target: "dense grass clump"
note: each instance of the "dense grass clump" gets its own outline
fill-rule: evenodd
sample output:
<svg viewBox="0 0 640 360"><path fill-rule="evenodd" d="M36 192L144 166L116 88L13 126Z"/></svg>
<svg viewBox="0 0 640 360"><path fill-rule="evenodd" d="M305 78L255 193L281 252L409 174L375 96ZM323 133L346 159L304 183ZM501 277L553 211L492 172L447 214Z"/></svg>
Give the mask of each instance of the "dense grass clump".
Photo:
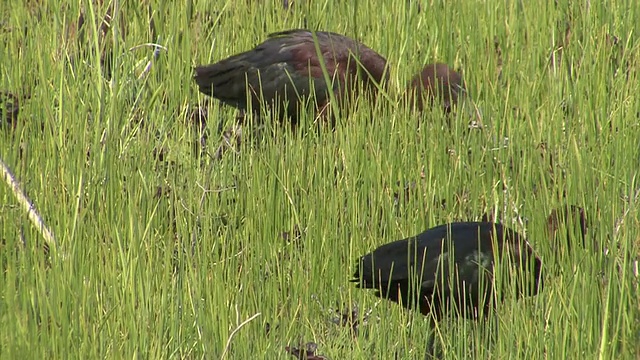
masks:
<svg viewBox="0 0 640 360"><path fill-rule="evenodd" d="M0 358L280 358L311 341L310 351L334 359L423 358L430 321L355 289L349 281L356 258L380 245L449 221L479 220L486 211L526 236L544 261L559 266L537 298L507 299L490 317L498 327L453 318L437 324L437 337L447 358L537 359L632 358L640 357L640 295L636 261L640 255L640 98L638 23L640 8L634 1L609 2L329 1L281 1L188 1L185 6L156 1L82 1L3 1L0 6L0 155L57 239L46 250L40 227L34 227L9 186L0 185ZM301 27L337 32L360 40L387 58L392 70L387 94L340 119L334 132L317 130L310 115L297 132L267 122L260 137L245 128L239 151L227 151L219 160L213 156L225 130L234 123L237 112L201 95L192 79L192 68L252 48L272 32ZM463 111L448 119L438 109L417 116L399 99L411 78L428 62L444 62L462 72L469 91L483 113L483 129L470 129ZM544 235L550 210L566 202L586 208L594 247L560 254Z"/></svg>

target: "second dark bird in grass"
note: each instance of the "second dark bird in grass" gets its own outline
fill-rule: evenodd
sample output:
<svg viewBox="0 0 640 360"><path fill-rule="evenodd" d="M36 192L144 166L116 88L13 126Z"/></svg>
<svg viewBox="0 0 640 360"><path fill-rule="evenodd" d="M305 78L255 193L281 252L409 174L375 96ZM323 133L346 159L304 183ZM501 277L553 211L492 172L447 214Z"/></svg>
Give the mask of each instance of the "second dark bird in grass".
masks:
<svg viewBox="0 0 640 360"><path fill-rule="evenodd" d="M434 227L416 236L383 245L360 258L352 282L358 282L358 288L374 289L376 296L398 303L409 309L418 309L424 315L432 314L436 319L449 315L477 318L479 314L487 314L487 310L503 298L503 294L495 292L495 279L501 279L501 289L507 293L514 293L518 296L536 295L543 287L542 261L536 255L523 236L499 223L487 222L457 222ZM579 225L584 240L586 230L585 211L578 207L568 207L571 211L555 210L548 219L549 226L547 236L556 237L555 244L562 246L559 242L566 233L558 232L560 224L557 214L566 214L563 219ZM496 263L502 263L500 277L496 273ZM515 293L508 290L509 286L515 286ZM515 272L521 274L514 277Z"/></svg>
<svg viewBox="0 0 640 360"><path fill-rule="evenodd" d="M251 108L255 114L259 115L264 111L263 103L272 111L277 109L276 117L289 116L294 127L298 122L298 117L306 98L313 95L316 114L326 114L330 98L328 90L332 89L338 103L342 103L356 88L356 83L361 83L365 89L373 93L388 80L387 62L385 58L360 42L336 33L305 30L290 30L269 35L268 39L251 50L229 57L214 64L196 67L194 78L201 92L217 99L224 103L245 111ZM330 82L325 81L321 60L323 60Z"/></svg>
<svg viewBox="0 0 640 360"><path fill-rule="evenodd" d="M495 262L499 259L505 264L520 270L529 284L516 283L521 295L535 295L542 287L542 263L522 235L500 223L486 222L457 222L434 227L416 236L383 245L360 258L352 281L359 283L357 287L376 290L376 296L400 303L407 308L418 308L423 315L433 313L437 318L446 315L446 301L453 301L459 310L468 310L465 315L473 318L481 307L487 308L491 305L490 298L494 290L491 286ZM571 206L553 211L548 220L548 236L555 246L569 246L569 233L559 233L560 225L558 214L563 214L562 221L575 224L582 236L581 241L583 245L587 227L585 212L581 207ZM484 280L485 290L479 287Z"/></svg>

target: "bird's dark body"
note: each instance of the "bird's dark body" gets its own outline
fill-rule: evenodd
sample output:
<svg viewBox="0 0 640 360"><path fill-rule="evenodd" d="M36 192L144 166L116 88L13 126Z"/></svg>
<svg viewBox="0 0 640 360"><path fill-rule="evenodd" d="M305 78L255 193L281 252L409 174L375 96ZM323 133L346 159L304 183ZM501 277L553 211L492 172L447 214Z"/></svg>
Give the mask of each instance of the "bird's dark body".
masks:
<svg viewBox="0 0 640 360"><path fill-rule="evenodd" d="M360 288L376 289L375 295L401 304L407 308L419 308L420 312L426 315L431 313L439 318L453 311L449 306L454 306L457 314L473 318L477 316L480 308L488 309L492 303L492 280L494 275L496 260L500 259L501 269L521 269L523 276L511 281L520 295L534 295L542 288L541 263L523 238L516 232L500 224L487 222L458 222L434 227L416 236L386 244L361 257L352 281L359 283ZM507 272L503 272L502 280L512 279ZM500 294L495 298L500 299Z"/></svg>
<svg viewBox="0 0 640 360"><path fill-rule="evenodd" d="M317 43L331 83L325 81L313 34L310 30L290 30L269 35L268 39L253 49L230 57L214 64L196 67L194 78L201 92L218 99L224 103L243 110L248 110L249 104L254 113L260 114L265 103L279 118L286 114L294 124L298 122L298 115L305 98L313 94L316 112L322 113L329 102L328 90L332 88L338 101L343 100L345 95L354 90L355 81L361 81L366 89L376 91L376 83L383 86L389 76L386 67L387 63L385 58L363 44L340 34L325 32L315 32Z"/></svg>
<svg viewBox="0 0 640 360"><path fill-rule="evenodd" d="M453 106L457 104L459 99L462 99L466 93L466 86L461 75L457 72L453 70L447 65L443 63L433 63L425 66L422 71L411 80L409 87L409 94L412 106L421 111L428 107L433 106L436 102L440 102L445 113L450 113Z"/></svg>

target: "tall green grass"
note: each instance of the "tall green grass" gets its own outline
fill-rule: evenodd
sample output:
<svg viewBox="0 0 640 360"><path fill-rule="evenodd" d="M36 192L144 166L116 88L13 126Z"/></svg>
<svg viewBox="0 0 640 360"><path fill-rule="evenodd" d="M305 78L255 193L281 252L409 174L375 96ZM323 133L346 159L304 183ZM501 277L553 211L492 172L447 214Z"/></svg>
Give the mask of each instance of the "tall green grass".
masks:
<svg viewBox="0 0 640 360"><path fill-rule="evenodd" d="M59 252L45 255L38 229L32 226L7 186L0 186L0 324L1 358L288 358L284 346L316 341L319 353L334 359L422 358L430 324L427 319L354 288L349 281L357 257L382 244L448 221L476 220L497 206L505 223L525 233L548 267L559 269L543 293L532 299L506 301L491 316L497 327L452 318L438 325L438 337L447 358L539 359L631 359L640 356L638 280L632 269L640 247L638 199L639 138L638 20L640 8L633 0L602 3L535 1L531 2L423 1L418 14L416 2L368 1L349 2L295 1L288 12L279 2L226 1L150 2L156 32L150 32L147 3L120 2L111 31L102 40L97 28L109 4L46 2L3 2L0 6L0 90L32 95L23 101L16 128L0 127L0 153L59 240ZM365 104L344 116L336 131L293 134L272 125L258 147L244 142L239 156L229 153L216 162L196 147L200 131L185 118L192 107L205 101L191 79L193 65L212 62L255 46L271 32L304 26L342 33L357 38L387 57L392 67L389 101L380 99L371 113ZM443 61L463 70L470 92L484 112L484 131L467 131L467 120L460 114L450 123L437 112L418 116L407 111L398 98L411 76L431 61ZM547 214L565 201L585 206L592 225L588 233L610 251L606 257L596 251L577 251L564 258L555 255L543 234ZM210 153L237 112L212 101L207 120ZM555 74L548 67L549 56L571 15L572 38L563 51L562 69ZM330 321L339 312L358 307L358 335ZM113 51L112 75L106 78L99 64L103 44ZM631 63L630 75L612 72L612 61ZM154 41L167 48L154 60L151 47L131 48ZM77 41L76 21L83 8L85 41ZM616 49L605 41L607 33L620 37ZM139 77L149 59L153 63L148 75ZM413 184L410 197L403 197L406 184ZM494 39L502 51L502 59L495 54ZM547 144L543 157L538 144Z"/></svg>

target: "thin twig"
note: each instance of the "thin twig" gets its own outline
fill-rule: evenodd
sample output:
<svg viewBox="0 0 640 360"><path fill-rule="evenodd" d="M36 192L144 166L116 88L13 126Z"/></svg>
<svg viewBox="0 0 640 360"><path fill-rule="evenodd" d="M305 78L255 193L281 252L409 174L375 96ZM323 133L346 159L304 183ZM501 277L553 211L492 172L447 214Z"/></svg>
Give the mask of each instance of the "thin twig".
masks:
<svg viewBox="0 0 640 360"><path fill-rule="evenodd" d="M257 313L252 316L238 325L238 327L232 331L228 339L223 353L220 359L224 359L230 347L231 341L234 335L245 325L256 318L261 315L261 313Z"/></svg>
<svg viewBox="0 0 640 360"><path fill-rule="evenodd" d="M151 59L148 61L140 75L139 74L138 79L140 79L147 75L150 71L154 60L158 58L161 50L168 51L167 47L154 43L144 43L146 44L141 44L133 47L128 50L133 51L139 48L147 46L154 48ZM160 39L157 40L160 41Z"/></svg>
<svg viewBox="0 0 640 360"><path fill-rule="evenodd" d="M624 223L625 218L627 217L631 209L632 205L636 205L640 197L640 188L638 188L632 198L630 198L626 207L622 215L615 220L614 226L613 239L616 239ZM638 270L638 258L632 263L632 271L635 277L639 277L640 274ZM609 254L609 250L607 247L605 250L605 255ZM635 183L635 176L633 180L633 183Z"/></svg>
<svg viewBox="0 0 640 360"><path fill-rule="evenodd" d="M14 195L27 213L28 217L34 225L40 232L45 241L51 250L52 248L55 253L57 250L57 243L53 234L45 224L41 217L36 210L34 205L27 197L21 189L19 185L11 171L0 157L0 165L5 182L8 184Z"/></svg>
<svg viewBox="0 0 640 360"><path fill-rule="evenodd" d="M640 188L638 188L635 193L632 199L629 199L628 205L621 216L616 219L614 227L614 233L613 235L614 239L617 237L620 231L625 219L629 213L631 209L631 205L637 203L640 196Z"/></svg>
<svg viewBox="0 0 640 360"><path fill-rule="evenodd" d="M157 52L158 54L159 50L163 50L168 51L168 48L159 44L155 43L143 43L129 48L129 52L130 51L136 50L143 47L153 47L154 49L154 57L157 57Z"/></svg>

